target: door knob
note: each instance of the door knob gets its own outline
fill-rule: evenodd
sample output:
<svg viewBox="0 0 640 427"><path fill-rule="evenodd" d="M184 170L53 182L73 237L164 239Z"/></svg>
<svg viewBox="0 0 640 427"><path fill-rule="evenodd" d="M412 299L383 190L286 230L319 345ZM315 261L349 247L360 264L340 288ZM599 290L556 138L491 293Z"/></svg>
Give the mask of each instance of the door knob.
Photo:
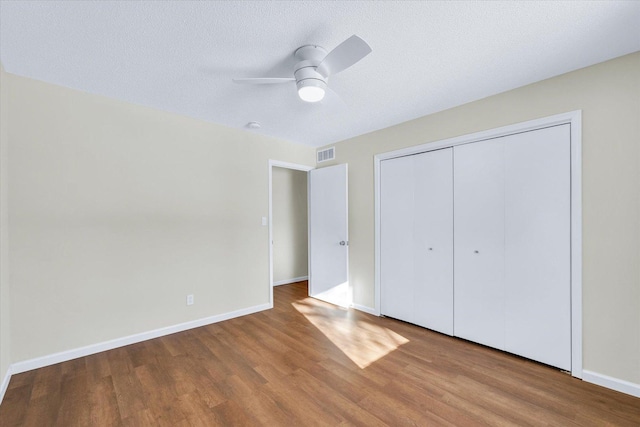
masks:
<svg viewBox="0 0 640 427"><path fill-rule="evenodd" d="M479 254L479 251L477 250L475 250L474 253Z"/></svg>
<svg viewBox="0 0 640 427"><path fill-rule="evenodd" d="M429 249L428 247L429 251L431 251L434 249L430 247Z"/></svg>
<svg viewBox="0 0 640 427"><path fill-rule="evenodd" d="M345 241L341 241L338 243L342 246L348 245L347 244L347 242Z"/></svg>

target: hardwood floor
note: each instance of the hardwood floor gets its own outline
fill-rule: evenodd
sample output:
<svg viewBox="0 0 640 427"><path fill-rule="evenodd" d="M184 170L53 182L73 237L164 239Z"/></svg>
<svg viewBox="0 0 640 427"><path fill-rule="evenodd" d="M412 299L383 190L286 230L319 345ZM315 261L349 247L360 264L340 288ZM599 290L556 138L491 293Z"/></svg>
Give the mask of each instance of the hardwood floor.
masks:
<svg viewBox="0 0 640 427"><path fill-rule="evenodd" d="M170 426L299 425L427 426L518 425L588 426L593 425L640 426L640 399L588 384L546 366L394 320L372 316L352 310L343 310L307 297L307 282L274 288L274 309L66 362L13 376L0 409L0 426Z"/></svg>

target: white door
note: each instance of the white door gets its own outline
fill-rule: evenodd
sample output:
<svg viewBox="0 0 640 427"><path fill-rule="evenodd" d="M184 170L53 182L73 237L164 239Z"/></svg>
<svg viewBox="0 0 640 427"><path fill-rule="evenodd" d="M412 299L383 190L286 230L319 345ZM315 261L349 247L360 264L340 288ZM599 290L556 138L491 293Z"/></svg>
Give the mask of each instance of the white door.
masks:
<svg viewBox="0 0 640 427"><path fill-rule="evenodd" d="M455 335L567 370L571 369L570 184L570 125L562 125L503 137L492 140L455 147Z"/></svg>
<svg viewBox="0 0 640 427"><path fill-rule="evenodd" d="M380 183L381 303L381 314L406 321L451 335L453 331L453 218L452 149L450 148L387 160L381 163Z"/></svg>
<svg viewBox="0 0 640 427"><path fill-rule="evenodd" d="M453 167L452 148L447 148L414 156L415 184L415 195L414 252L415 256L414 279L415 294L414 305L416 324L450 335L453 335L453 285Z"/></svg>
<svg viewBox="0 0 640 427"><path fill-rule="evenodd" d="M455 256L454 317L454 334L459 337L504 350L505 346L504 277L504 142L500 139L458 146L454 147L454 228L455 232L454 247Z"/></svg>
<svg viewBox="0 0 640 427"><path fill-rule="evenodd" d="M348 280L348 222L347 165L343 164L310 171L309 180L309 290L310 296L344 307L351 306L351 292Z"/></svg>
<svg viewBox="0 0 640 427"><path fill-rule="evenodd" d="M570 216L570 124L505 137L505 324L506 350L566 370L571 370Z"/></svg>
<svg viewBox="0 0 640 427"><path fill-rule="evenodd" d="M413 252L414 218L415 214L413 205L414 191L414 163L413 156L382 160L380 168L380 236L381 314L397 319L415 323L414 314L414 259Z"/></svg>

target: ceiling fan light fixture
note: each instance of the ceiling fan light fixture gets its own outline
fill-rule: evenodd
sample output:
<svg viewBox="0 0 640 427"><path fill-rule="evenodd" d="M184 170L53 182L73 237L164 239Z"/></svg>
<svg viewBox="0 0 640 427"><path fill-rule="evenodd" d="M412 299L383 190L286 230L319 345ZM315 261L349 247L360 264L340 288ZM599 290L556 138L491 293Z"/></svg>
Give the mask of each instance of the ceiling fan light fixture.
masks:
<svg viewBox="0 0 640 427"><path fill-rule="evenodd" d="M325 95L326 83L321 80L313 79L305 79L297 82L298 95L303 101L312 103L321 101Z"/></svg>

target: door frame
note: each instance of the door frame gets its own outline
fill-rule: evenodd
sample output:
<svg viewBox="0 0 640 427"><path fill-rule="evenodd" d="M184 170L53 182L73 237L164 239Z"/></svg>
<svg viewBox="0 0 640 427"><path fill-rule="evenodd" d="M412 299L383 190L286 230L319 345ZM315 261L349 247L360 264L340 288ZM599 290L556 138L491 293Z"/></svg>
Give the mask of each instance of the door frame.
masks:
<svg viewBox="0 0 640 427"><path fill-rule="evenodd" d="M309 176L308 172L316 168L315 167L269 159L268 164L268 239L269 267L269 278L268 282L269 288L269 304L272 309L274 303L273 296L273 226L272 222L273 206L272 195L273 187L272 176L274 167L284 168L286 169L302 171L307 173L307 207L309 204ZM307 233L309 236L309 227L307 227ZM308 241L308 250L310 245ZM309 260L307 262L309 266Z"/></svg>
<svg viewBox="0 0 640 427"><path fill-rule="evenodd" d="M555 115L488 130L418 145L375 155L374 160L374 205L375 271L375 314L380 316L380 167L383 160L416 154L515 134L563 124L570 124L570 187L571 195L570 208L571 212L570 225L571 239L570 243L571 257L570 263L571 293L571 375L578 378L583 377L582 337L582 181L582 110L576 110L569 112Z"/></svg>

